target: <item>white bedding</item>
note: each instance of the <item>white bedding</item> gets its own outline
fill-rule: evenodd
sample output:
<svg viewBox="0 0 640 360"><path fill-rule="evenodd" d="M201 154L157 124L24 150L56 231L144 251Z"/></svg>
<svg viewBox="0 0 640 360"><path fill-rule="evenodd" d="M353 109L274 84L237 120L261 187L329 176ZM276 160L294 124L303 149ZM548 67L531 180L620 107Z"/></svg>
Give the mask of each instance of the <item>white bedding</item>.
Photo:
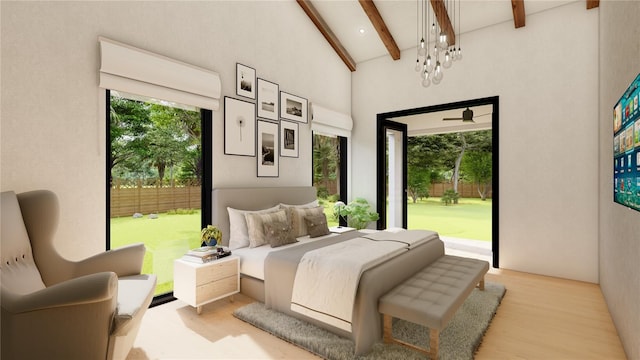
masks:
<svg viewBox="0 0 640 360"><path fill-rule="evenodd" d="M321 321L349 332L352 331L352 320L353 306L361 274L365 271L408 250L407 244L396 241L377 241L360 237L341 242L308 252L302 257L296 273L291 302L291 310Z"/></svg>
<svg viewBox="0 0 640 360"><path fill-rule="evenodd" d="M332 233L328 235L314 238L310 238L309 236L305 236L297 238L298 242L274 248L268 245L261 246L252 248L248 247L232 250L233 254L239 256L240 260L240 273L243 275L249 276L257 279L264 280L264 262L269 253L273 251L277 251L288 248L300 245L301 244L319 240L338 235L333 233Z"/></svg>
<svg viewBox="0 0 640 360"><path fill-rule="evenodd" d="M365 235L364 238L377 241L393 241L405 244L410 249L414 248L426 242L440 238L437 232L429 230L418 230L404 231L404 229L399 230L393 229Z"/></svg>

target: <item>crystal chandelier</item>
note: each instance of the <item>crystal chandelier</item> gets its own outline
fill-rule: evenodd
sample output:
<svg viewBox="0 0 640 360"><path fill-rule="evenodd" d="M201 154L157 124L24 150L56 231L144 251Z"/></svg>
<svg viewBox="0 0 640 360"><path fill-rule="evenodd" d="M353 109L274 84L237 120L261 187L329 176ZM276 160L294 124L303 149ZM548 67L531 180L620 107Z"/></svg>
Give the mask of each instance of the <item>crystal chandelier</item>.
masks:
<svg viewBox="0 0 640 360"><path fill-rule="evenodd" d="M437 85L442 81L444 69L450 68L454 62L463 59L460 44L460 0L429 0L430 4L425 0L417 0L416 4L417 20L417 57L415 71L419 73L422 86L429 87L431 83ZM445 23L451 24L450 29L444 29L440 26ZM458 35L455 34L456 22L458 26ZM447 36L446 30L450 30L451 37ZM458 46L457 51L455 47L456 41ZM456 7L457 9L457 22L456 19ZM431 4L432 11L429 10Z"/></svg>

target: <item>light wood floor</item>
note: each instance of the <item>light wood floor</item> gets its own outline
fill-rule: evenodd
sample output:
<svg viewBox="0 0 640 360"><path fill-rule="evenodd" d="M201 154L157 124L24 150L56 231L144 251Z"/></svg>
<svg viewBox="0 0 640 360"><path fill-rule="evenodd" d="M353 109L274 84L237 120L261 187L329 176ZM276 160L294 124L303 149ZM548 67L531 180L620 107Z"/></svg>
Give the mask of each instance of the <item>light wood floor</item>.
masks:
<svg viewBox="0 0 640 360"><path fill-rule="evenodd" d="M625 355L598 285L534 275L505 270L492 269L485 279L505 284L507 292L490 326L476 355L477 359L625 359ZM133 348L126 360L162 359L319 359L308 352L257 329L233 317L231 313L236 308L252 302L250 298L236 294L234 302L222 300L204 306L201 315L197 315L195 309L178 300L148 310Z"/></svg>

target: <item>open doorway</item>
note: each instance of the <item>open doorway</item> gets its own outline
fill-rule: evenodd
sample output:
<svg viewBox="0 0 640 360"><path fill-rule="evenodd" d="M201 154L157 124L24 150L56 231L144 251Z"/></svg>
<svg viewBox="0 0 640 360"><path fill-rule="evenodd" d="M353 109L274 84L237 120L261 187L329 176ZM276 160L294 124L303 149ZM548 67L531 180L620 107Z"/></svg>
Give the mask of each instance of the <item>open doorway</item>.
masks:
<svg viewBox="0 0 640 360"><path fill-rule="evenodd" d="M498 163L499 107L498 97L492 97L399 111L378 115L378 210L380 217L377 228L398 227L400 223L405 228L429 228L440 232L451 253L463 255L468 251L477 253L491 262L493 267L499 267ZM435 220L442 212L454 214L458 212L466 213L466 209L473 209L471 217L483 217L484 224L471 223L477 219L470 219L466 225L463 217L445 219L439 223ZM486 172L473 173L473 166L485 162L489 163L489 179ZM393 124L404 127L404 133L394 135L385 124ZM395 147L392 152L390 147L399 137L404 137L404 147ZM448 152L445 160L443 151L438 152L439 143ZM438 212L430 214L423 212L430 206ZM466 237L475 238L484 242L467 241ZM399 203L397 194L403 194L404 200ZM402 158L402 166L398 167L397 162ZM477 228L475 236L471 228ZM397 154L401 149L402 157Z"/></svg>

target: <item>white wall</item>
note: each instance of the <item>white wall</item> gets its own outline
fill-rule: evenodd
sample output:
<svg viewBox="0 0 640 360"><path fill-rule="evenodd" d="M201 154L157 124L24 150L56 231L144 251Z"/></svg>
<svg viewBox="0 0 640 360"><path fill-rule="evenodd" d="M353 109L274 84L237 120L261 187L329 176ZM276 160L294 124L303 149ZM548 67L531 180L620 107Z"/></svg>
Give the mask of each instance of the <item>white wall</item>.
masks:
<svg viewBox="0 0 640 360"><path fill-rule="evenodd" d="M612 110L615 103L640 71L640 27L638 21L640 17L640 3L631 1L618 1L614 2L601 2L600 21L600 109L599 113L600 135L599 141L600 161L600 209L599 214L600 284L609 309L629 359L640 359L640 301L640 235L640 212L634 211L613 202L613 144L612 135L613 131Z"/></svg>
<svg viewBox="0 0 640 360"><path fill-rule="evenodd" d="M295 1L207 2L1 2L2 83L1 88L1 189L19 192L41 188L51 189L59 195L62 212L57 241L63 255L76 259L105 249L106 174L104 92L98 89L99 48L97 38L103 36L218 72L221 76L223 95L235 96L235 67L237 62L256 68L257 76L279 84L280 89L322 104L337 111L351 113L351 76L348 70ZM279 186L311 184L311 138L309 125L300 124L300 158L281 158L279 178L256 178L256 158L223 155L223 108L214 114L214 186Z"/></svg>
<svg viewBox="0 0 640 360"><path fill-rule="evenodd" d="M528 16L526 27L515 30L511 21L462 35L463 61L448 69L441 84L423 89L414 70L415 50L403 51L400 60L395 62L386 57L359 64L352 81L352 113L354 120L353 179L354 187L353 196L361 196L376 203L375 168L370 166L376 147L376 114L386 112L498 95L500 103L500 230L500 266L504 268L592 282L598 282L598 206L598 150L596 146L598 134L598 9L586 11L584 2L577 2L548 11Z"/></svg>

